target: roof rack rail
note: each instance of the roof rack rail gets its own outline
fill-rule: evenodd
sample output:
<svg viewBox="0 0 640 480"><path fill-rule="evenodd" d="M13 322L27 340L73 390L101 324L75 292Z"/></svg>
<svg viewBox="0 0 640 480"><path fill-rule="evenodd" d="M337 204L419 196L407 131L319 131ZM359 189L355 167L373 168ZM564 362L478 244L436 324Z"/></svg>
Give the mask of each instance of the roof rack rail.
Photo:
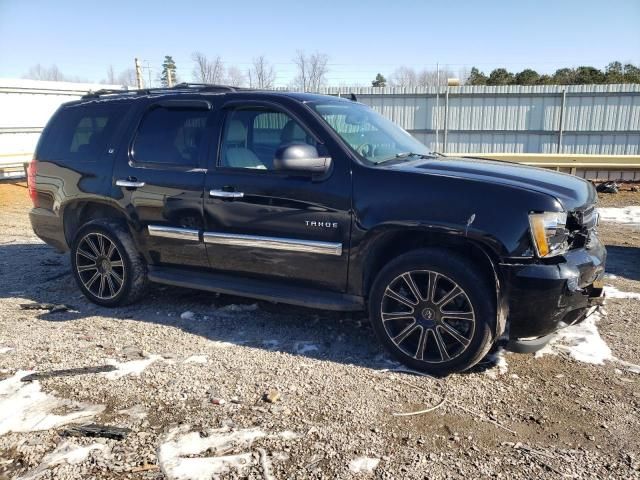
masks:
<svg viewBox="0 0 640 480"><path fill-rule="evenodd" d="M200 92L220 92L224 91L229 92L235 92L239 90L243 90L242 88L223 85L200 83L188 83L184 82L171 87L166 87L139 89L132 90L116 89L102 89L89 92L81 97L84 99L98 98L105 95L146 95L158 92L172 92L178 90Z"/></svg>
<svg viewBox="0 0 640 480"><path fill-rule="evenodd" d="M95 91L90 91L86 94L81 97L83 99L98 98L104 95L124 95L129 94L134 95L149 94L151 89L123 90L125 89L100 89Z"/></svg>
<svg viewBox="0 0 640 480"><path fill-rule="evenodd" d="M199 83L194 83L184 82L175 85L172 89L193 89L199 91L211 91L222 90L227 91L234 92L238 90L238 88L232 86L215 84Z"/></svg>

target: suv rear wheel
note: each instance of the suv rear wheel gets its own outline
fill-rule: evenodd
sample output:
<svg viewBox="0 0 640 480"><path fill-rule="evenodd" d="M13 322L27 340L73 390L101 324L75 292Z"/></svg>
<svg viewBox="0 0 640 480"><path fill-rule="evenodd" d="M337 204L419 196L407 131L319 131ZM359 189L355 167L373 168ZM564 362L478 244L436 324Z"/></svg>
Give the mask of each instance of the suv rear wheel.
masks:
<svg viewBox="0 0 640 480"><path fill-rule="evenodd" d="M405 254L397 258L384 267L377 277L370 293L369 306L370 317L377 335L389 352L401 362L413 368L436 375L443 375L468 369L482 359L492 346L491 322L495 319L494 295L469 262L446 250L440 249L422 249Z"/></svg>
<svg viewBox="0 0 640 480"><path fill-rule="evenodd" d="M111 307L129 304L139 299L144 293L147 283L147 276L145 264L136 249L128 230L120 223L108 220L96 220L86 224L77 232L71 248L71 260L73 272L77 282L84 295L91 301L100 305Z"/></svg>

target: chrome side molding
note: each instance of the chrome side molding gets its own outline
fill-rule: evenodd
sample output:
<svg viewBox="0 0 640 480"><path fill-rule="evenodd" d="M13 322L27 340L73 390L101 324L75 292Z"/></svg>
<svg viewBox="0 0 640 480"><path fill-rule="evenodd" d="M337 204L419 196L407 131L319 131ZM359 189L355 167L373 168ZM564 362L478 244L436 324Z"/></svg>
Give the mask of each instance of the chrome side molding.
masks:
<svg viewBox="0 0 640 480"><path fill-rule="evenodd" d="M148 225L148 232L150 236L189 241L200 241L198 230L178 228L165 226Z"/></svg>
<svg viewBox="0 0 640 480"><path fill-rule="evenodd" d="M214 190L210 190L209 195L214 198L222 198L226 199L233 198L243 198L245 193L241 192L232 191Z"/></svg>
<svg viewBox="0 0 640 480"><path fill-rule="evenodd" d="M284 238L222 233L205 232L203 236L205 243L232 246L239 246L280 250L338 256L342 255L342 243L325 242Z"/></svg>
<svg viewBox="0 0 640 480"><path fill-rule="evenodd" d="M145 182L141 181L124 179L119 179L117 180L116 181L116 186L131 188L140 188L145 186Z"/></svg>

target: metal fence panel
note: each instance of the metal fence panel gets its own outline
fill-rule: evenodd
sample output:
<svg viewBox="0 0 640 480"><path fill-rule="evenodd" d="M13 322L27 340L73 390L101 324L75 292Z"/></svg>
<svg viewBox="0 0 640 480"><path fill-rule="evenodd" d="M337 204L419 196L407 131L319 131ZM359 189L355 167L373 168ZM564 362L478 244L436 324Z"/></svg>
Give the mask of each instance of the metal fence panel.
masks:
<svg viewBox="0 0 640 480"><path fill-rule="evenodd" d="M356 93L359 100L399 124L433 149L449 152L477 152L544 153L637 154L640 131L640 84L623 85L475 86L428 88L327 88L319 93L338 94Z"/></svg>

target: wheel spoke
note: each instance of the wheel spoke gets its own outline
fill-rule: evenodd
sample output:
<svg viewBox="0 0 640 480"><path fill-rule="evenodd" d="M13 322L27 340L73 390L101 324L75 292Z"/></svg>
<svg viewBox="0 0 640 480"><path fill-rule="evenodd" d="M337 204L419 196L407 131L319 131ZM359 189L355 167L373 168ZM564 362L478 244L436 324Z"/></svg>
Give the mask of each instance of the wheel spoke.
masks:
<svg viewBox="0 0 640 480"><path fill-rule="evenodd" d="M103 294L106 282L105 279L106 276L103 273L100 277L100 282L98 296L103 297Z"/></svg>
<svg viewBox="0 0 640 480"><path fill-rule="evenodd" d="M408 272L404 274L403 273L402 277L405 283L406 283L410 290L416 301L419 302L423 299L415 282L410 272Z"/></svg>
<svg viewBox="0 0 640 480"><path fill-rule="evenodd" d="M384 322L392 320L405 319L410 319L415 320L415 319L414 315L413 316L413 311L411 312L395 312L387 313L383 312L381 313L382 319Z"/></svg>
<svg viewBox="0 0 640 480"><path fill-rule="evenodd" d="M450 357L447 351L445 343L440 333L437 328L435 329L431 329L431 333L432 332L442 360L442 361L446 361L450 359Z"/></svg>
<svg viewBox="0 0 640 480"><path fill-rule="evenodd" d="M96 256L96 257L100 256L100 252L98 248L91 239L91 238L87 236L85 239L85 242L90 248Z"/></svg>
<svg viewBox="0 0 640 480"><path fill-rule="evenodd" d="M413 309L413 307L419 302L411 302L410 300L387 287L386 292L385 290L385 295L409 307Z"/></svg>
<svg viewBox="0 0 640 480"><path fill-rule="evenodd" d="M465 347L469 345L470 341L451 326L447 324L445 323L447 322L442 322L441 327L443 329Z"/></svg>
<svg viewBox="0 0 640 480"><path fill-rule="evenodd" d="M122 260L118 260L120 261L115 261L111 262L111 266L112 268L115 267L123 268L124 267L123 262Z"/></svg>
<svg viewBox="0 0 640 480"><path fill-rule="evenodd" d="M110 296L114 296L117 291L114 285L111 275L107 274L108 275L105 275L110 294Z"/></svg>
<svg viewBox="0 0 640 480"><path fill-rule="evenodd" d="M104 238L102 235L98 235L97 237L98 241L98 246L101 254L104 255L106 254L105 246L104 242Z"/></svg>
<svg viewBox="0 0 640 480"><path fill-rule="evenodd" d="M392 340L397 346L401 343L418 328L420 328L416 323L415 321L414 321L402 330L399 334L392 338Z"/></svg>
<svg viewBox="0 0 640 480"><path fill-rule="evenodd" d="M427 300L433 303L435 296L436 285L438 280L439 275L435 272L430 271L429 274L429 284L427 294Z"/></svg>
<svg viewBox="0 0 640 480"><path fill-rule="evenodd" d="M100 275L99 271L95 271L97 272L85 283L85 287L90 290L92 286L95 282L101 275Z"/></svg>
<svg viewBox="0 0 640 480"><path fill-rule="evenodd" d="M95 263L97 259L97 256L93 255L90 253L86 251L81 248L78 248L77 253L78 253L84 257L94 262Z"/></svg>
<svg viewBox="0 0 640 480"><path fill-rule="evenodd" d="M459 295L463 293L462 289L456 285L456 286L441 299L435 304L440 308L441 312L443 307Z"/></svg>
<svg viewBox="0 0 640 480"><path fill-rule="evenodd" d="M424 356L424 350L425 350L428 333L428 331L421 327L420 326L421 330L420 335L416 352L415 357L415 358L419 360L423 360Z"/></svg>
<svg viewBox="0 0 640 480"><path fill-rule="evenodd" d="M443 311L441 310L443 320L444 319L452 319L461 320L474 321L475 317L473 312L467 312Z"/></svg>
<svg viewBox="0 0 640 480"><path fill-rule="evenodd" d="M119 275L112 270L109 273L111 277L113 277L118 285L122 285L123 281L123 278L119 276Z"/></svg>
<svg viewBox="0 0 640 480"><path fill-rule="evenodd" d="M109 242L109 247L107 252L106 257L108 260L111 260L111 258L115 249L115 244Z"/></svg>
<svg viewBox="0 0 640 480"><path fill-rule="evenodd" d="M77 268L78 272L90 271L93 270L98 270L98 266L95 264L91 264L93 265L85 265L81 266L79 264Z"/></svg>

